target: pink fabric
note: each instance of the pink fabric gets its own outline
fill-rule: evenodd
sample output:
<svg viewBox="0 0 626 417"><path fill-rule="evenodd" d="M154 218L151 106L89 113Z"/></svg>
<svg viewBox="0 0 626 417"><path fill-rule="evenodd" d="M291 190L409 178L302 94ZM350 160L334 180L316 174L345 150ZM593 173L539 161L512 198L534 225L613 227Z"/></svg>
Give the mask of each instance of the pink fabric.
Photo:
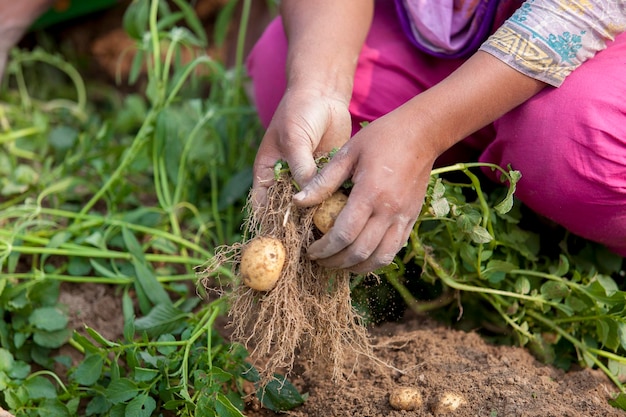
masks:
<svg viewBox="0 0 626 417"><path fill-rule="evenodd" d="M604 244L615 252L626 257L626 34L622 34L607 48L585 63L570 75L559 88L549 88L495 122L496 137L485 149L479 160L493 162L503 166L510 164L523 174L516 196L534 210L564 226L576 234Z"/></svg>
<svg viewBox="0 0 626 417"><path fill-rule="evenodd" d="M557 89L549 88L489 126L472 135L441 157L439 164L479 159L520 170L523 177L518 186L517 196L532 209L564 226L577 235L602 243L617 253L626 256L626 99L626 34L620 36L605 50L579 68ZM353 119L353 132L358 131L361 122L373 120L387 113L444 78L462 63L462 59L441 59L429 56L415 49L406 38L399 25L391 2L377 2L373 25L359 59L350 109ZM262 123L268 125L285 89L285 60L287 44L280 19L276 19L268 28L249 56L248 70L253 82L253 93Z"/></svg>

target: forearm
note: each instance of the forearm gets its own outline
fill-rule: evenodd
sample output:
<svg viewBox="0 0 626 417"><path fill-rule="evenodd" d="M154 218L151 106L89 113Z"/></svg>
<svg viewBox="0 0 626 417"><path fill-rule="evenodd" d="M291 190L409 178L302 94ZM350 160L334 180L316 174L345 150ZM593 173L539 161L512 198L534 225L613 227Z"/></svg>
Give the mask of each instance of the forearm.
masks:
<svg viewBox="0 0 626 417"><path fill-rule="evenodd" d="M287 60L287 78L288 88L304 88L336 94L345 100L349 101L352 91L354 74L360 52L371 23L373 12L373 0L282 0L280 9L289 45Z"/></svg>
<svg viewBox="0 0 626 417"><path fill-rule="evenodd" d="M399 120L415 120L420 130L420 138L432 138L433 143L429 144L435 153L440 154L472 133L489 124L541 91L547 84L522 74L487 53L479 51L448 77L438 84L414 98L398 109Z"/></svg>

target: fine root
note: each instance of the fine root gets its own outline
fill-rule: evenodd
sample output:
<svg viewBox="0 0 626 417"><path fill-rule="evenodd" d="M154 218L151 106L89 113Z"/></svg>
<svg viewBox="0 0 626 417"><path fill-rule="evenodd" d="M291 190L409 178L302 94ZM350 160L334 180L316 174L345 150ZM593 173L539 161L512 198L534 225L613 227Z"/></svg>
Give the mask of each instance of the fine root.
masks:
<svg viewBox="0 0 626 417"><path fill-rule="evenodd" d="M306 249L316 238L317 231L313 225L313 209L303 209L292 205L292 199L295 189L291 177L282 173L268 191L267 203L261 210L253 211L248 201L249 215L244 224L244 241L228 246L220 246L201 274L205 288L210 285L209 277L214 276L219 268L229 265L235 277L239 277L239 267L242 251L248 241L258 236L269 236L279 239L286 249L287 255L281 276L275 288L267 292L261 292L250 289L237 280L230 290L221 289L222 295L230 298L229 315L233 341L243 344L250 352L263 380L267 381L277 372L282 371L288 374L292 371L296 356L305 357L315 366L316 372L329 370L334 381L345 379L344 368L355 355L373 357L367 330L351 303L350 281L352 276L348 271L324 268L306 257Z"/></svg>

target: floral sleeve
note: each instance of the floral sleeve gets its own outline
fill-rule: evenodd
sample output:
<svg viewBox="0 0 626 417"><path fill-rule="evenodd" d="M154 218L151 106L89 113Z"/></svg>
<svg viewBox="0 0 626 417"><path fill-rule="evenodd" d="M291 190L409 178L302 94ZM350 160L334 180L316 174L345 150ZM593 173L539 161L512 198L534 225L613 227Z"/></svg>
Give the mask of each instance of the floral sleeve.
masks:
<svg viewBox="0 0 626 417"><path fill-rule="evenodd" d="M626 0L527 0L497 31L482 44L480 50L491 54L524 74L552 85L558 87L571 72L597 52L605 48L608 41L626 30Z"/></svg>

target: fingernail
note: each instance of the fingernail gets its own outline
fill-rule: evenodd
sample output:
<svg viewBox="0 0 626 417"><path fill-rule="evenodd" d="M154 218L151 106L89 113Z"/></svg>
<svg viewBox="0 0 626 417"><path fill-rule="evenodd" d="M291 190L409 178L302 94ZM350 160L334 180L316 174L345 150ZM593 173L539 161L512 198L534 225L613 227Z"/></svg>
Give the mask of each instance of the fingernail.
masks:
<svg viewBox="0 0 626 417"><path fill-rule="evenodd" d="M302 201L306 198L306 194L308 194L304 191L300 191L293 196L293 200L297 202L301 202Z"/></svg>

